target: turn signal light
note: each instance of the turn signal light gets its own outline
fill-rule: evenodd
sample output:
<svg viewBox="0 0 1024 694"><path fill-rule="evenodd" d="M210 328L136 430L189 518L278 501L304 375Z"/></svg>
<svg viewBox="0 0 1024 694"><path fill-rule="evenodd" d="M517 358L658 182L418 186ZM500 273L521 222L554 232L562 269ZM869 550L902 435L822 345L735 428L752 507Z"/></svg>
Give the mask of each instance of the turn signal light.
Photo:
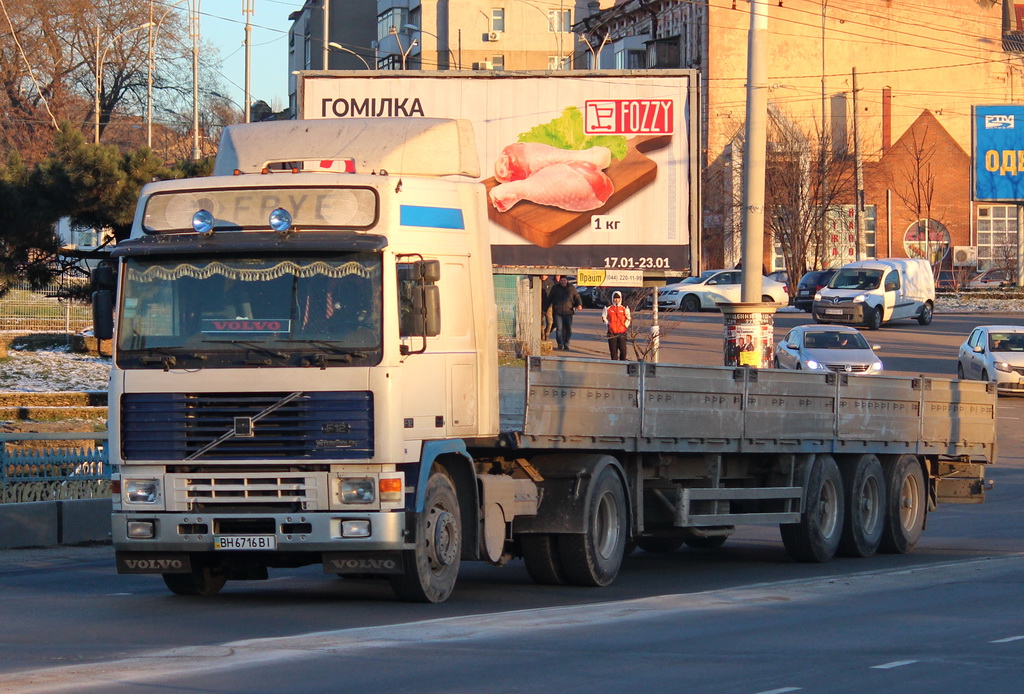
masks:
<svg viewBox="0 0 1024 694"><path fill-rule="evenodd" d="M381 478L379 481L379 496L382 501L399 501L402 499L403 487L403 481L399 478Z"/></svg>

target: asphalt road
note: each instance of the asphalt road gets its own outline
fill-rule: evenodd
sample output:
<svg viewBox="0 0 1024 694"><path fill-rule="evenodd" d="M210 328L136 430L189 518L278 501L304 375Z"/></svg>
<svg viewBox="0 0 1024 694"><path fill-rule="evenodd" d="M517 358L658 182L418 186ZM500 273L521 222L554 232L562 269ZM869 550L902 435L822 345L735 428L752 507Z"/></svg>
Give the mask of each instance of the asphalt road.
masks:
<svg viewBox="0 0 1024 694"><path fill-rule="evenodd" d="M1000 459L988 472L995 485L984 505L944 505L929 516L925 535L913 553L803 565L792 561L784 551L776 527L743 527L719 550L686 549L666 555L638 551L627 557L617 582L604 590L533 585L520 560L501 567L469 563L451 599L440 606L397 602L385 581L340 579L323 575L317 567L272 571L270 582L232 582L215 598L189 598L169 595L158 577L115 575L109 546L0 552L0 692L85 691L122 692L619 692L635 690L724 694L780 694L791 692L1019 692L1024 676L1024 435L1024 399L1001 398L999 410ZM938 316L929 328L907 323L869 333L891 373L954 374L956 346L976 323L1022 322L1013 315ZM665 353L693 363L720 364L721 317L714 314L668 316L680 325L667 336ZM580 354L604 347L594 316L578 320ZM806 314L779 314L777 335L806 319Z"/></svg>

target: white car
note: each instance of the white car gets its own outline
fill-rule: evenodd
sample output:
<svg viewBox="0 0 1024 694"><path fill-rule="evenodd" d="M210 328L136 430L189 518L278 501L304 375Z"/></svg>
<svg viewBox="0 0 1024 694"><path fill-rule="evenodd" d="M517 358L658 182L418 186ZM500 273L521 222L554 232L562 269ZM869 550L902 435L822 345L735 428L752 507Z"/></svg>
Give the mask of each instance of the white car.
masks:
<svg viewBox="0 0 1024 694"><path fill-rule="evenodd" d="M677 284L667 285L658 291L658 305L660 310L681 310L691 312L716 309L716 303L737 303L741 302L742 277L742 270L708 270L695 277L690 277ZM763 276L761 302L778 304L784 306L788 304L788 295L785 284Z"/></svg>
<svg viewBox="0 0 1024 694"><path fill-rule="evenodd" d="M959 348L957 371L958 378L975 380L994 381L1001 392L1024 392L1024 327L1009 325L989 325L976 327L965 342Z"/></svg>
<svg viewBox="0 0 1024 694"><path fill-rule="evenodd" d="M883 363L874 353L879 347L870 345L857 329L847 326L802 325L794 328L776 345L773 361L773 368L822 372L830 371L843 373L873 375L883 372Z"/></svg>

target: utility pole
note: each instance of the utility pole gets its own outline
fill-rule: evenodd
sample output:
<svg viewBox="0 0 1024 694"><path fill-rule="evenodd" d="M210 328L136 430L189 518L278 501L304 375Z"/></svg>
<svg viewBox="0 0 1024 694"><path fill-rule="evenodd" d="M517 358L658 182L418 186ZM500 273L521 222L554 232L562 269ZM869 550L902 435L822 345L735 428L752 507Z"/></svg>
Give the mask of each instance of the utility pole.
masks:
<svg viewBox="0 0 1024 694"><path fill-rule="evenodd" d="M767 71L768 53L767 48L768 10L764 0L753 0L750 4L751 17L748 56L747 105L743 187L742 258L743 263L741 301L745 303L761 302L762 268L765 203L765 181L767 134Z"/></svg>
<svg viewBox="0 0 1024 694"><path fill-rule="evenodd" d="M329 36L330 14L330 0L322 0L323 4L323 40L322 63L322 70L329 70L329 44L330 40Z"/></svg>
<svg viewBox="0 0 1024 694"><path fill-rule="evenodd" d="M252 30L251 19L254 9L254 0L243 0L243 12L245 15L245 65L244 88L244 122L247 123L251 122L251 113L250 109L251 99L251 34Z"/></svg>
<svg viewBox="0 0 1024 694"><path fill-rule="evenodd" d="M199 79L198 46L200 26L200 6L201 0L191 0L190 28L192 43L193 91L193 122L192 126L193 136L192 159L196 162L200 157L199 134Z"/></svg>
<svg viewBox="0 0 1024 694"><path fill-rule="evenodd" d="M864 188L863 167L859 123L858 91L856 67L852 71L852 83L853 95L852 100L854 141L855 177L855 213L856 237L855 260L862 260L862 251L865 234L864 223Z"/></svg>

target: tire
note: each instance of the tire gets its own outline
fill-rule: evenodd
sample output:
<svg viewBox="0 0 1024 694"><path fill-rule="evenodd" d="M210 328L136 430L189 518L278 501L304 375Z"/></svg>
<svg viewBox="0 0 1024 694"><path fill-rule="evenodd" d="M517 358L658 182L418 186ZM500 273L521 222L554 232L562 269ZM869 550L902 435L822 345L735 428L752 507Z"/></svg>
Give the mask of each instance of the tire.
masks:
<svg viewBox="0 0 1024 694"><path fill-rule="evenodd" d="M562 567L557 547L558 541L558 536L550 534L524 534L519 537L522 554L527 571L534 582L545 585L564 585L566 581L565 573Z"/></svg>
<svg viewBox="0 0 1024 694"><path fill-rule="evenodd" d="M869 330L879 330L882 324L882 311L881 306L872 310L867 317L866 326Z"/></svg>
<svg viewBox="0 0 1024 694"><path fill-rule="evenodd" d="M886 486L882 467L876 455L868 454L849 461L842 468L844 507L844 523L838 552L841 556L862 558L874 555L877 551L882 538L886 508Z"/></svg>
<svg viewBox="0 0 1024 694"><path fill-rule="evenodd" d="M628 533L626 496L620 479L613 467L605 467L589 488L589 501L584 534L559 535L558 546L562 566L568 583L575 585L599 587L609 585L615 578L621 565Z"/></svg>
<svg viewBox="0 0 1024 694"><path fill-rule="evenodd" d="M690 294L683 297L680 302L680 310L687 312L699 312L701 305L700 299L695 295Z"/></svg>
<svg viewBox="0 0 1024 694"><path fill-rule="evenodd" d="M784 547L792 558L798 561L822 563L829 561L836 553L842 536L843 520L843 504L842 479L838 466L830 455L817 455L814 460L805 491L804 511L799 522L779 525Z"/></svg>
<svg viewBox="0 0 1024 694"><path fill-rule="evenodd" d="M639 537L635 538L636 545L645 552L656 553L669 553L677 551L683 544L684 539L676 534L675 536L655 536Z"/></svg>
<svg viewBox="0 0 1024 694"><path fill-rule="evenodd" d="M987 370L983 370L981 374L981 381L985 381L986 382L990 380L988 374Z"/></svg>
<svg viewBox="0 0 1024 694"><path fill-rule="evenodd" d="M965 379L965 375L962 364L958 360L957 369L957 377L960 381Z"/></svg>
<svg viewBox="0 0 1024 694"><path fill-rule="evenodd" d="M919 540L923 530L926 512L926 501L924 471L918 459L913 455L885 456L882 462L886 493L886 513L880 547L881 552L902 554L910 552Z"/></svg>
<svg viewBox="0 0 1024 694"><path fill-rule="evenodd" d="M226 577L221 571L215 571L209 567L200 567L195 569L190 573L164 573L162 577L167 588L173 593L179 595L202 596L211 596L217 594L224 586L226 582Z"/></svg>
<svg viewBox="0 0 1024 694"><path fill-rule="evenodd" d="M781 368L777 357L773 357L772 366L772 368L778 369Z"/></svg>
<svg viewBox="0 0 1024 694"><path fill-rule="evenodd" d="M768 295L762 295L761 299L762 303L776 304L777 303L772 296Z"/></svg>
<svg viewBox="0 0 1024 694"><path fill-rule="evenodd" d="M926 302L922 309L921 313L918 317L918 321L920 325L925 326L929 325L932 321L933 317L933 307L931 302Z"/></svg>
<svg viewBox="0 0 1024 694"><path fill-rule="evenodd" d="M403 573L391 576L391 584L396 595L402 600L418 602L439 603L447 599L454 588L460 565L462 545L461 519L457 497L452 481L446 473L436 467L429 478L425 492L424 509L416 521L415 549L403 551Z"/></svg>

